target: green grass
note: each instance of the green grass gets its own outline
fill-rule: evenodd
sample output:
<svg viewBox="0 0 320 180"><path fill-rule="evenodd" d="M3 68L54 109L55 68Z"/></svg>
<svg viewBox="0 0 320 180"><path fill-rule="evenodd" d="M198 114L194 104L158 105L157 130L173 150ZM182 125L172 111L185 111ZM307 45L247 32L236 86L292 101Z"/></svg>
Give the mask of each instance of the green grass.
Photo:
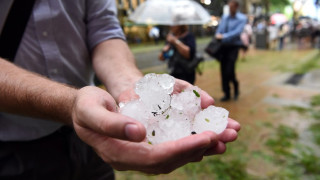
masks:
<svg viewBox="0 0 320 180"><path fill-rule="evenodd" d="M298 106L292 106L294 105L290 106L283 107L285 108L283 109L288 110L295 111L301 114L304 114L310 111L310 109L308 108L306 108Z"/></svg>
<svg viewBox="0 0 320 180"><path fill-rule="evenodd" d="M320 177L320 159L310 147L297 143L298 134L294 129L284 125L280 125L276 130L276 134L270 138L266 142L266 146L271 150L273 159L271 158L264 153L257 154L268 158L273 162L275 166L278 166L279 170L270 176L270 179L303 179L307 177L311 179L318 178ZM319 132L320 124L311 125L310 129L313 133L317 133L316 136L320 142L320 134Z"/></svg>
<svg viewBox="0 0 320 180"><path fill-rule="evenodd" d="M311 105L315 107L316 106L320 106L320 95L315 95L317 96L313 96L311 99Z"/></svg>
<svg viewBox="0 0 320 180"><path fill-rule="evenodd" d="M314 124L309 127L309 129L312 133L314 138L315 143L320 146L320 123L316 123L318 124Z"/></svg>
<svg viewBox="0 0 320 180"><path fill-rule="evenodd" d="M296 66L294 70L295 74L304 74L314 69L319 69L320 67L320 58L318 54L314 56L314 57L307 61L303 63L298 66Z"/></svg>

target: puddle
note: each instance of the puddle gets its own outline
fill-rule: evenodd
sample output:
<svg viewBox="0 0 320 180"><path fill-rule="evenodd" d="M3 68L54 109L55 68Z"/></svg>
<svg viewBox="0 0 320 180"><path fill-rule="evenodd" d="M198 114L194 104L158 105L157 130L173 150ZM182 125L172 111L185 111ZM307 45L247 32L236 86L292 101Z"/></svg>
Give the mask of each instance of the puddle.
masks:
<svg viewBox="0 0 320 180"><path fill-rule="evenodd" d="M303 77L304 77L304 74L293 74L285 83L285 84L298 85Z"/></svg>

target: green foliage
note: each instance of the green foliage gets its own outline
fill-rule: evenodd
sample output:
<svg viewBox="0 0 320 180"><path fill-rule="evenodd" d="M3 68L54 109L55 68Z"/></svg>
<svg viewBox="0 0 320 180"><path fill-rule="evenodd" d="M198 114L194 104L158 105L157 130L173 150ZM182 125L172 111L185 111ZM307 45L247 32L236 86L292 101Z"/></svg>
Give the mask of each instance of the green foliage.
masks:
<svg viewBox="0 0 320 180"><path fill-rule="evenodd" d="M297 139L298 135L296 131L292 128L284 125L280 125L277 130L277 133L280 138L284 138L288 139L293 140Z"/></svg>
<svg viewBox="0 0 320 180"><path fill-rule="evenodd" d="M315 143L319 145L320 147L320 123L316 123L318 124L314 124L309 127L309 129L312 133L314 138Z"/></svg>
<svg viewBox="0 0 320 180"><path fill-rule="evenodd" d="M317 96L313 96L311 99L311 104L313 107L318 106L320 106L320 95L315 95Z"/></svg>
<svg viewBox="0 0 320 180"><path fill-rule="evenodd" d="M276 6L283 6L290 5L290 1L288 0L268 0L271 5Z"/></svg>
<svg viewBox="0 0 320 180"><path fill-rule="evenodd" d="M285 6L290 5L290 1L288 0L266 0L264 1L269 1L269 3L270 7L273 12L277 12L284 13L283 10Z"/></svg>
<svg viewBox="0 0 320 180"><path fill-rule="evenodd" d="M192 163L187 165L182 168L183 172L188 176L190 180L195 180L202 179L199 177L210 177L210 179L220 180L231 180L235 179L244 180L250 180L251 178L246 171L248 159L249 157L245 155L248 151L246 143L241 142L237 141L227 145L227 151L224 155L220 156L207 157L203 159L203 161L199 163Z"/></svg>
<svg viewBox="0 0 320 180"><path fill-rule="evenodd" d="M273 157L265 154L266 153L255 153L255 155L258 155L270 161L271 160L275 165L279 165L280 170L274 173L275 174L270 175L270 179L305 179L301 177L308 177L308 179L317 179L320 175L320 160L318 156L314 152L312 149L304 145L299 144L296 140L298 135L292 128L282 125L280 125L276 130L275 136L267 140L266 145L270 149L273 154ZM320 124L315 124L309 128L316 132L320 142L320 134L319 132Z"/></svg>
<svg viewBox="0 0 320 180"><path fill-rule="evenodd" d="M286 110L290 110L295 111L301 114L307 113L309 110L310 109L298 106L292 106L294 105L290 106L286 106L285 108Z"/></svg>
<svg viewBox="0 0 320 180"><path fill-rule="evenodd" d="M200 177L203 175L209 176L208 175L212 176L213 179L220 180L234 180L232 179L242 180L249 179L249 177L246 171L246 162L242 160L239 158L232 158L229 160L222 159L221 157L211 157L206 160L205 163L197 164L189 164L183 168L185 173L187 173L189 177L193 177L190 179L194 179L196 177Z"/></svg>
<svg viewBox="0 0 320 180"><path fill-rule="evenodd" d="M309 60L301 64L294 69L294 72L297 74L304 74L310 71L311 70L315 69L320 68L320 62L317 54L316 56L315 56Z"/></svg>
<svg viewBox="0 0 320 180"><path fill-rule="evenodd" d="M312 117L317 120L320 120L320 111L318 110L313 110L312 113Z"/></svg>
<svg viewBox="0 0 320 180"><path fill-rule="evenodd" d="M299 160L300 160L299 162L304 168L306 174L315 174L320 175L320 161L319 157L317 157L314 153L314 152L309 149L310 150L307 150L301 151Z"/></svg>

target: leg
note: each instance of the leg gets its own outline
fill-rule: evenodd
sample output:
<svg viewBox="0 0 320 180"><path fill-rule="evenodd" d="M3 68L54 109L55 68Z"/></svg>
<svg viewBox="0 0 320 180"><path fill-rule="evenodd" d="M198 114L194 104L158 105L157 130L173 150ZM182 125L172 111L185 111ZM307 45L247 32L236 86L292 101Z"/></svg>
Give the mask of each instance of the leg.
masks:
<svg viewBox="0 0 320 180"><path fill-rule="evenodd" d="M227 70L227 75L228 81L233 83L234 89L234 95L235 99L237 99L239 94L239 85L238 81L236 77L235 69L236 61L238 57L239 49L238 47L233 47L229 49L229 52L227 57L228 61Z"/></svg>
<svg viewBox="0 0 320 180"><path fill-rule="evenodd" d="M223 48L222 56L220 62L221 77L222 87L224 93L224 97L220 100L222 101L226 101L230 99L230 88L229 84L228 69L229 62L228 61L228 49L230 48Z"/></svg>

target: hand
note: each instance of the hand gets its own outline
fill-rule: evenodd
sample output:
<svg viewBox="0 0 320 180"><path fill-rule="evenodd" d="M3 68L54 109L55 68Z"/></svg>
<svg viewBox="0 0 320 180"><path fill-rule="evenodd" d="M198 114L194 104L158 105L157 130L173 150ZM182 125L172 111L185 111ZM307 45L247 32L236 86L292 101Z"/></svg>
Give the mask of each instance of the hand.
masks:
<svg viewBox="0 0 320 180"><path fill-rule="evenodd" d="M167 42L170 42L168 43L173 44L177 39L175 36L170 33L169 33L166 38Z"/></svg>
<svg viewBox="0 0 320 180"><path fill-rule="evenodd" d="M228 126L229 129L223 132L223 136L218 136L212 132L206 132L186 137L176 141L172 141L156 145L151 145L141 140L144 140L146 131L142 124L135 120L117 113L117 108L116 103L108 93L100 89L93 87L85 87L80 90L75 101L72 115L74 127L80 138L95 149L99 156L117 170L134 170L152 174L168 173L179 167L191 162L200 161L205 155L209 155L221 153L225 152L225 143L235 140L237 136L235 129L241 129L237 122L230 120ZM119 101L124 101L136 98L133 89L126 91L119 97ZM203 107L208 106L213 103L213 100L205 91L201 92L202 104ZM185 81L177 80L174 91L179 92L191 85Z"/></svg>
<svg viewBox="0 0 320 180"><path fill-rule="evenodd" d="M228 120L228 124L226 130L217 136L215 133L209 131L205 132L205 135L210 135L207 137L210 137L217 142L212 142L210 147L202 154L198 154L196 162L201 160L203 156L208 156L216 154L223 154L226 150L226 143L236 140L238 134L237 133L240 129L240 124L234 120L229 118ZM214 104L214 99L204 91L200 91L201 101L201 106L203 109L208 107L209 106ZM175 85L173 93L179 93L183 91L185 89L192 86L192 85L187 82L182 80L176 79ZM133 89L129 89L119 97L119 101L121 102L125 102L129 101L133 99L137 99L139 97L135 94ZM198 139L188 139L193 136L190 136L183 139L186 142L191 141L189 142L194 141ZM158 145L154 146L156 150L158 147L162 147L162 143ZM183 140L177 140L179 141L174 141L175 143ZM167 147L169 142L168 143L164 143ZM201 137L204 135L200 133ZM194 161L189 161L192 162ZM182 163L181 166L183 165Z"/></svg>
<svg viewBox="0 0 320 180"><path fill-rule="evenodd" d="M218 143L207 150L204 154L206 156L218 154L223 154L226 150L226 143L231 142L237 139L238 132L241 128L240 124L236 121L230 118L228 118L228 122L227 127L222 133L218 135ZM208 94L204 91L202 89L200 93L201 101L201 106L203 110L209 106L214 104L214 99ZM176 79L175 87L173 93L179 93L183 90L191 86L193 86L187 82L182 80Z"/></svg>
<svg viewBox="0 0 320 180"><path fill-rule="evenodd" d="M216 34L216 36L215 36L217 40L220 40L224 38L223 34Z"/></svg>

